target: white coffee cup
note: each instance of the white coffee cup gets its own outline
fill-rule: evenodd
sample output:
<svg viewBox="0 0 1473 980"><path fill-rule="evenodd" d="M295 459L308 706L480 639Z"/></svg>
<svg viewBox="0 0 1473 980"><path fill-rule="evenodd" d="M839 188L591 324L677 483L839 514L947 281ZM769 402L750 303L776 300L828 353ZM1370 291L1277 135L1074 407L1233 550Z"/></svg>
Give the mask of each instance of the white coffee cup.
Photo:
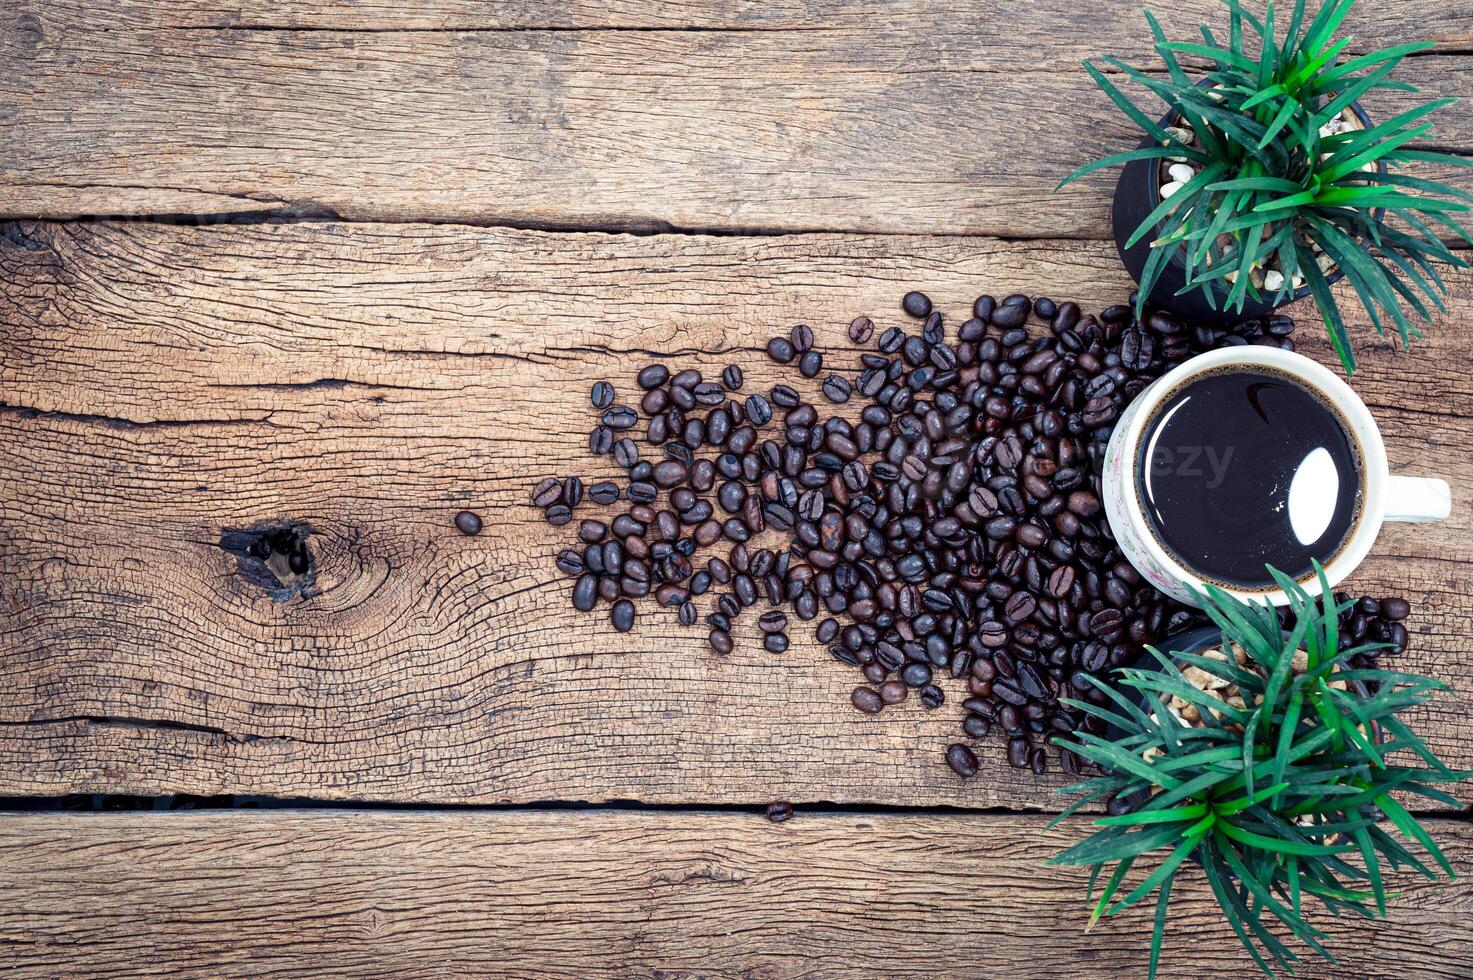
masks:
<svg viewBox="0 0 1473 980"><path fill-rule="evenodd" d="M1384 441L1367 406L1337 374L1302 355L1271 347L1251 345L1223 348L1194 357L1153 382L1134 399L1118 421L1106 450L1101 491L1114 536L1128 561L1158 589L1185 603L1197 604L1196 594L1206 582L1166 551L1149 526L1139 491L1137 468L1145 463L1140 442L1158 407L1184 383L1204 373L1226 367L1267 368L1292 377L1335 407L1359 447L1364 479L1360 513L1350 536L1324 569L1331 588L1346 578L1369 552L1384 521L1429 521L1447 518L1451 508L1451 490L1445 480L1389 475ZM1283 605L1289 600L1281 589L1252 590L1223 588L1237 597ZM1298 583L1313 596L1320 592L1319 581L1311 571Z"/></svg>

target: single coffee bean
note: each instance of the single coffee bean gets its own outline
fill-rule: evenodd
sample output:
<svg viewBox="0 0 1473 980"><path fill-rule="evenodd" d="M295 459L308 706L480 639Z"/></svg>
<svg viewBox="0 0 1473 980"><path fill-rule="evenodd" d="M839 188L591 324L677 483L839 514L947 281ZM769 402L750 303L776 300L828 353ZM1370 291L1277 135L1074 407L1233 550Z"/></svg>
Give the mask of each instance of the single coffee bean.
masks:
<svg viewBox="0 0 1473 980"><path fill-rule="evenodd" d="M590 392L590 400L593 407L601 411L608 408L612 405L615 395L615 390L609 382L600 380L594 383Z"/></svg>
<svg viewBox="0 0 1473 980"><path fill-rule="evenodd" d="M616 406L605 411L602 417L603 424L611 429L622 430L630 428L638 422L638 414L634 409L623 406Z"/></svg>
<svg viewBox="0 0 1473 980"><path fill-rule="evenodd" d="M454 521L456 527L463 534L473 536L478 534L482 528L482 520L478 515L470 511L461 511L456 514Z"/></svg>
<svg viewBox="0 0 1473 980"><path fill-rule="evenodd" d="M639 462L639 450L637 444L632 439L624 438L615 443L613 450L613 457L617 464L627 469L631 468Z"/></svg>
<svg viewBox="0 0 1473 980"><path fill-rule="evenodd" d="M932 303L928 296L918 291L912 291L905 294L902 300L902 309L909 315L917 319L923 319L932 312Z"/></svg>
<svg viewBox="0 0 1473 980"><path fill-rule="evenodd" d="M848 336L852 343L861 345L868 344L873 337L874 329L874 324L872 319L866 316L860 316L851 321L848 330Z"/></svg>
<svg viewBox="0 0 1473 980"><path fill-rule="evenodd" d="M587 612L593 609L598 599L598 592L599 576L592 574L583 574L577 579L572 594L572 603L575 609L581 612Z"/></svg>
<svg viewBox="0 0 1473 980"><path fill-rule="evenodd" d="M767 819L774 823L782 823L792 818L794 812L792 804L785 801L778 801L769 805L766 810Z"/></svg>
<svg viewBox="0 0 1473 980"><path fill-rule="evenodd" d="M881 699L887 704L895 704L904 701L908 695L908 689L902 681L892 680L882 683L879 689Z"/></svg>
<svg viewBox="0 0 1473 980"><path fill-rule="evenodd" d="M795 351L801 354L810 351L814 344L814 335L812 330L808 325L799 323L793 326L790 332L790 341Z"/></svg>
<svg viewBox="0 0 1473 980"><path fill-rule="evenodd" d="M545 509L561 499L563 486L561 481L554 478L549 478L542 481L534 488L531 499L534 506Z"/></svg>
<svg viewBox="0 0 1473 980"><path fill-rule="evenodd" d="M978 769L978 761L972 750L962 743L953 743L946 749L945 758L949 767L961 777L970 778L975 775Z"/></svg>
<svg viewBox="0 0 1473 980"><path fill-rule="evenodd" d="M851 695L851 702L855 708L867 714L875 714L880 712L884 706L884 702L879 694L873 689L861 686L854 689Z"/></svg>
<svg viewBox="0 0 1473 980"><path fill-rule="evenodd" d="M823 358L820 352L811 350L804 353L799 359L798 365L800 374L806 378L815 377L822 369Z"/></svg>
<svg viewBox="0 0 1473 980"><path fill-rule="evenodd" d="M733 642L729 632L719 629L712 629L708 635L708 643L712 650L721 655L731 654L733 648Z"/></svg>
<svg viewBox="0 0 1473 980"><path fill-rule="evenodd" d="M848 381L837 375L830 375L821 385L822 392L828 400L837 403L844 403L848 401L851 395L851 387Z"/></svg>
<svg viewBox="0 0 1473 980"><path fill-rule="evenodd" d="M655 364L643 368L638 374L636 379L640 388L647 390L656 388L664 384L670 377L670 371L663 365Z"/></svg>
<svg viewBox="0 0 1473 980"><path fill-rule="evenodd" d="M787 339L775 337L769 340L766 347L766 352L771 359L782 364L790 363L794 358L796 353L794 347Z"/></svg>
<svg viewBox="0 0 1473 980"><path fill-rule="evenodd" d="M629 599L620 599L612 605L610 615L611 623L618 632L628 632L633 626L635 615L635 607Z"/></svg>
<svg viewBox="0 0 1473 980"><path fill-rule="evenodd" d="M789 643L788 637L783 633L777 632L764 634L763 644L765 650L771 653L779 654L784 652L788 649Z"/></svg>
<svg viewBox="0 0 1473 980"><path fill-rule="evenodd" d="M1410 612L1410 603L1403 598L1394 597L1380 601L1380 613L1388 619L1395 621L1400 621L1406 619Z"/></svg>
<svg viewBox="0 0 1473 980"><path fill-rule="evenodd" d="M742 369L736 365L728 365L723 369L722 376L722 384L730 391L735 392L742 388L744 380Z"/></svg>

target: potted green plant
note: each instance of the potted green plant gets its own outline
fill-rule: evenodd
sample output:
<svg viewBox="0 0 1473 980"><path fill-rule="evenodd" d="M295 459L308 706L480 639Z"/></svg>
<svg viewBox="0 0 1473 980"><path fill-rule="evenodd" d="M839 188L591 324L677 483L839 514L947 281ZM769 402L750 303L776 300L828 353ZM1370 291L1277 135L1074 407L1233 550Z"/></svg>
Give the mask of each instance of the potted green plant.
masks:
<svg viewBox="0 0 1473 980"><path fill-rule="evenodd" d="M1388 77L1405 56L1434 46L1410 42L1341 61L1348 39L1331 40L1355 0L1329 0L1309 19L1302 0L1296 0L1280 41L1272 2L1261 23L1236 0L1227 0L1230 21L1225 44L1204 24L1201 43L1169 43L1153 15L1145 13L1166 72L1150 74L1112 57L1099 59L1162 100L1168 109L1163 117L1136 104L1092 61L1084 66L1109 97L1145 134L1139 148L1096 160L1067 177L1060 186L1098 169L1125 163L1115 194L1113 223L1121 257L1139 284L1138 316L1148 302L1200 320L1255 317L1297 298L1313 295L1346 372L1354 371L1353 349L1330 284L1346 278L1379 333L1388 317L1406 346L1419 331L1406 312L1431 320L1429 305L1445 311L1445 286L1435 266L1467 267L1439 237L1445 232L1468 241L1468 234L1451 215L1468 209L1473 196L1446 184L1398 171L1406 165L1468 166L1468 158L1411 147L1432 129L1425 117L1456 100L1436 99L1376 123L1360 107L1358 98L1380 89L1416 90ZM1190 76L1178 56L1205 59L1206 76Z"/></svg>
<svg viewBox="0 0 1473 980"><path fill-rule="evenodd" d="M1188 867L1204 875L1233 931L1265 974L1273 975L1269 960L1289 971L1296 956L1271 928L1275 920L1294 937L1333 962L1320 933L1304 916L1304 903L1314 899L1333 912L1386 915L1383 869L1413 868L1431 878L1435 873L1395 837L1419 846L1450 876L1453 870L1427 832L1396 797L1421 796L1456 809L1462 804L1435 786L1471 776L1446 767L1407 724L1402 715L1445 686L1430 678L1387 670L1351 668L1348 659L1386 644L1342 646L1337 624L1341 611L1326 582L1320 598L1313 598L1286 576L1274 576L1292 600L1287 630L1269 605L1246 603L1209 587L1202 606L1221 634L1215 649L1167 654L1149 648L1160 669L1122 668L1119 688L1102 687L1110 703L1068 702L1108 725L1107 737L1081 732L1058 743L1102 767L1105 773L1064 790L1083 794L1058 819L1102 798L1129 799L1129 812L1097 819L1093 835L1054 858L1050 863L1092 866L1091 899L1101 870L1113 865L1088 924L1157 894L1149 972L1156 972L1173 881ZM1133 867L1146 861L1155 865L1139 882L1126 882Z"/></svg>

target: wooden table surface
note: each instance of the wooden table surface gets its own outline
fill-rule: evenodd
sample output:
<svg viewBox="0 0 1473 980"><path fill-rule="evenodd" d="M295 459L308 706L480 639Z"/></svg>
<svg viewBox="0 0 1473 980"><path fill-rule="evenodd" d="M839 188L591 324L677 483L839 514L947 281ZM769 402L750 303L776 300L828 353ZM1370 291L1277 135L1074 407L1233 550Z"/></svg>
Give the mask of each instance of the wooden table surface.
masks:
<svg viewBox="0 0 1473 980"><path fill-rule="evenodd" d="M961 715L911 704L868 718L847 704L856 679L799 629L787 655L762 654L748 623L731 658L710 656L701 633L649 612L627 636L573 610L552 557L569 537L525 505L529 486L546 475L614 476L611 461L587 458L588 385L608 377L627 395L648 359L712 370L735 359L761 387L780 379L759 348L798 320L812 324L832 362L853 357L842 327L858 313L896 323L901 293L923 288L955 322L978 294L1026 291L1101 309L1132 288L1109 239L1109 173L1053 193L1062 174L1133 137L1077 64L1087 54L1146 58L1148 36L1135 1L761 0L415 0L411 3L7 0L0 21L0 672L0 933L0 968L27 975L339 973L702 976L1132 976L1144 972L1149 909L1084 932L1083 877L1042 862L1088 829L1082 818L1045 830L1062 778L1015 774L988 742L978 777L963 783L939 762ZM1364 364L1353 383L1381 421L1395 472L1446 476L1455 488L1453 518L1436 526L1389 525L1348 588L1415 600L1406 665L1453 685L1419 723L1450 764L1473 768L1473 276L1453 275L1451 310L1409 354L1356 327ZM1428 817L1465 877L1435 886L1409 879L1386 924L1329 924L1340 967L1305 960L1307 976L1473 976L1473 828L1467 811ZM1403 76L1434 96L1471 94L1473 1L1401 0L1352 14L1353 52L1423 36L1441 46L1406 63ZM1191 874L1176 890L1163 974L1249 976L1251 965ZM304 529L316 571L308 589L267 590L222 543L231 532L277 525ZM327 803L311 808L52 813L25 799L69 794L246 796ZM1176 36L1222 14L1213 0L1178 0L1161 18ZM1435 145L1473 149L1473 113L1463 104L1441 114ZM1333 360L1305 306L1300 350ZM464 507L487 518L482 535L461 537L451 520ZM793 801L799 815L777 826L760 814L776 798ZM1388 115L1414 97L1391 94L1367 106Z"/></svg>

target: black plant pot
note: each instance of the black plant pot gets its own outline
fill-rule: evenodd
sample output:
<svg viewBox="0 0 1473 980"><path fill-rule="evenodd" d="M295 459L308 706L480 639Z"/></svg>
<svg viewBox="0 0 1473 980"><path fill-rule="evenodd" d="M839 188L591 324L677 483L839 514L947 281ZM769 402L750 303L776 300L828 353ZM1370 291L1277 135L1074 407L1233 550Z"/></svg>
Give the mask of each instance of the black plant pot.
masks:
<svg viewBox="0 0 1473 980"><path fill-rule="evenodd" d="M1161 202L1158 174L1162 159L1152 158L1132 161L1124 167L1116 186L1113 207L1113 233L1122 261L1138 285L1151 251L1150 242L1157 234L1147 234L1129 249L1125 244L1142 222ZM1228 289L1219 282L1212 284L1217 306L1210 304L1200 287L1177 296L1186 283L1186 270L1182 250L1178 252L1165 264L1148 298L1149 305L1166 309L1183 317L1216 323L1232 323L1261 316L1283 305L1310 295L1309 286L1302 287L1282 303L1246 300L1241 311L1227 306ZM1371 121L1357 101L1349 106L1365 128L1371 128ZM1173 110L1158 121L1162 127L1176 124L1177 118ZM1326 278L1332 283L1342 277L1337 269ZM1139 145L1143 148L1156 145L1149 136Z"/></svg>

